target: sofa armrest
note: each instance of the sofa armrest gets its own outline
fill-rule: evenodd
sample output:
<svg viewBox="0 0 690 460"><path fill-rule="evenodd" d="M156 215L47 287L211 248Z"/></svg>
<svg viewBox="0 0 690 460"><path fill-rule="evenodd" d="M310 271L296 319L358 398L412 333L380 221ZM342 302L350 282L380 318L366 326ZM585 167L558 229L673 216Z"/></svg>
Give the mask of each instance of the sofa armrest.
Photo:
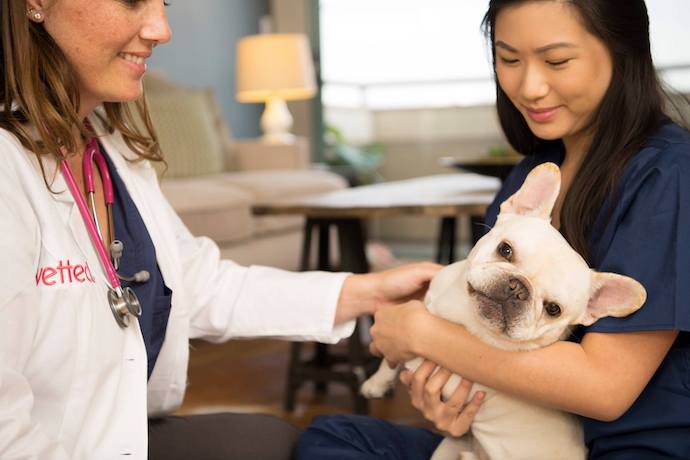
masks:
<svg viewBox="0 0 690 460"><path fill-rule="evenodd" d="M262 142L261 140L238 140L235 145L234 155L235 165L239 171L249 171L279 169L308 169L310 165L309 144L305 138L297 137L294 143L290 144L278 144Z"/></svg>

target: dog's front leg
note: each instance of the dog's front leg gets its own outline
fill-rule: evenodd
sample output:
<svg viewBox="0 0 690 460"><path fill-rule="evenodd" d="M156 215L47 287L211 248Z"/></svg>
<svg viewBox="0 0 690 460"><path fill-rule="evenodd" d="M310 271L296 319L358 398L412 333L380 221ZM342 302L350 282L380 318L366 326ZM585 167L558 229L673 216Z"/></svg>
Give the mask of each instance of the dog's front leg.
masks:
<svg viewBox="0 0 690 460"><path fill-rule="evenodd" d="M360 389L361 394L367 398L379 398L384 396L386 392L394 386L399 372L400 366L398 365L394 367L389 366L386 360L383 360L379 368L376 373L363 383Z"/></svg>

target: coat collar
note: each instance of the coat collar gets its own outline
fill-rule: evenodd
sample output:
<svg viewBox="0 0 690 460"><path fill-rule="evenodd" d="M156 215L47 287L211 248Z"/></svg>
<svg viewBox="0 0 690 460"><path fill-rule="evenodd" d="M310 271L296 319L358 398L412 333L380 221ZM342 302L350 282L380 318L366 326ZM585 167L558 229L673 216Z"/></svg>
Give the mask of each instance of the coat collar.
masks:
<svg viewBox="0 0 690 460"><path fill-rule="evenodd" d="M152 189L151 184L157 184L156 171L148 161L130 161L138 158L136 154L130 150L119 133L115 132L104 136L99 139L105 151L114 165L115 169L125 186L140 214L156 250L156 256L159 268L167 285L174 284L176 264L171 255L171 251L163 250L176 243L169 238L169 232L160 226L163 222L160 218L160 209L152 209L153 203L160 203L151 195L160 193L160 189Z"/></svg>

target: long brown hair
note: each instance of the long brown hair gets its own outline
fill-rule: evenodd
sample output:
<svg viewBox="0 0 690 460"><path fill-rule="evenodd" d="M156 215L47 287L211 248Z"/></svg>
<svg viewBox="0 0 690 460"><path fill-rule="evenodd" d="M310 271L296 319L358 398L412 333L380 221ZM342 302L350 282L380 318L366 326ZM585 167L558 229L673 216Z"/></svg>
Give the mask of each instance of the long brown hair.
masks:
<svg viewBox="0 0 690 460"><path fill-rule="evenodd" d="M0 127L13 133L25 147L37 156L47 185L50 181L45 176L43 158L47 156L62 158L62 151L74 152L77 148L74 130L77 126L85 137L93 135L79 118L79 95L74 73L62 51L47 32L41 23L35 23L27 18L25 0L0 0L0 61L2 68L0 75L0 103L5 104L0 113ZM128 147L139 157L155 161L163 160L156 134L147 110L145 98L141 97L136 103L103 103L106 114L105 122L109 132L119 131ZM143 124L145 133L138 126L135 114Z"/></svg>
<svg viewBox="0 0 690 460"><path fill-rule="evenodd" d="M617 185L629 160L642 148L649 138L668 118L664 112L665 92L655 71L651 54L648 13L644 0L562 0L575 8L588 31L601 40L611 53L613 64L613 76L607 92L591 120L594 133L593 140L564 200L561 216L561 230L567 241L590 263L590 232L604 204L615 202ZM539 139L531 132L524 118L497 83L497 109L501 126L508 140L517 151L527 155L537 153L541 147L562 142ZM491 44L495 73L496 55L493 44L497 14L506 7L535 0L491 0L482 25Z"/></svg>

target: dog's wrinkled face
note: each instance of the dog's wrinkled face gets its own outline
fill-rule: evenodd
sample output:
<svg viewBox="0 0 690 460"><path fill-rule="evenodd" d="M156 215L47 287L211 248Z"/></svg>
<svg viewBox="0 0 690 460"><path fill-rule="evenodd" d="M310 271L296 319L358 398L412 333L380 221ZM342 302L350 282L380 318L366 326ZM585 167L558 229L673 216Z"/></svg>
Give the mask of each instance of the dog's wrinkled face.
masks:
<svg viewBox="0 0 690 460"><path fill-rule="evenodd" d="M570 325L580 324L589 325L604 316L625 316L637 310L644 303L646 296L644 288L632 278L612 273L595 272L589 268L584 260L550 223L551 212L560 190L560 173L557 165L546 163L532 170L519 190L502 204L496 224L475 246L467 258L461 288L471 300L471 319L465 323L467 327L496 345L511 348L529 349L545 346L563 337Z"/></svg>
<svg viewBox="0 0 690 460"><path fill-rule="evenodd" d="M587 308L591 287L591 272L584 260L572 249L561 235L544 219L502 213L493 229L478 242L468 257L467 288L471 297L476 300L475 307L478 320L494 334L520 342L532 342L541 346L559 339L570 324L576 324Z"/></svg>

